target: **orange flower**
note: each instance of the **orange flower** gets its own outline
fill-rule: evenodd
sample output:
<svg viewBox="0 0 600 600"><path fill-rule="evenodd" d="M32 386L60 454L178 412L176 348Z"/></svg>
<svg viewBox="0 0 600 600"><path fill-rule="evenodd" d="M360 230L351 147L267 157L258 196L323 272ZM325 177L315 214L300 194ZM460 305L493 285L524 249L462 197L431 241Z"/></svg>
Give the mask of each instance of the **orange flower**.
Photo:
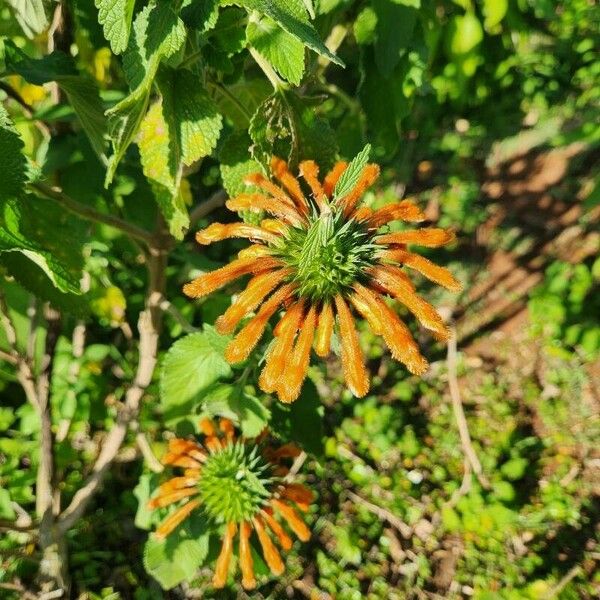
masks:
<svg viewBox="0 0 600 600"><path fill-rule="evenodd" d="M246 237L254 243L227 266L201 276L184 287L184 292L193 298L201 297L244 275L252 275L248 285L216 324L217 330L225 334L233 333L245 316L255 313L228 346L225 357L232 363L245 360L260 340L270 319L282 308L286 311L274 330L274 339L258 384L267 393L275 392L283 402L292 402L298 397L309 366L312 346L319 357L326 357L330 351L332 334L337 330L345 380L353 394L360 397L368 392L370 384L351 309L363 316L375 333L383 337L394 358L404 363L410 372L421 375L428 366L409 330L385 301L385 296L397 299L439 340L447 340L449 333L437 310L418 295L404 268L416 271L428 279L453 291L460 291L461 285L448 270L409 250L408 246L440 247L454 240L453 232L436 228L408 229L396 232L378 231L392 221L421 222L426 218L416 205L408 200L390 204L375 210L359 205L362 196L378 177L379 166L365 163L361 170L353 163L338 162L321 183L315 161L303 161L299 168L305 187L292 175L284 161L274 157L270 168L279 185L257 173L248 177L246 183L259 187L262 193L242 194L228 201L226 206L235 211L249 210L268 213L272 218L264 219L259 226L240 223L225 225L215 223L197 234L197 241L206 244L232 237Z"/></svg>
<svg viewBox="0 0 600 600"><path fill-rule="evenodd" d="M279 478L289 473L286 462L298 455L300 451L293 443L275 448L259 442L266 437L266 431L255 440L237 438L233 425L228 419L220 419L219 432L212 421L204 418L199 425L204 437L203 445L193 440L172 439L162 461L166 465L183 468L183 475L171 478L160 486L157 495L148 502L148 509L156 509L178 504L177 508L160 524L155 533L157 538L164 538L173 532L193 511L199 511L216 526L223 524L224 530L221 550L215 566L213 585L219 589L226 585L236 535L238 538L239 558L243 588L250 589L256 587L251 550L254 532L267 564L274 575L279 576L284 572L284 563L275 541L287 552L291 547L292 541L275 514L303 541L309 540L310 531L296 510L307 512L314 496L309 489L298 483L289 483Z"/></svg>

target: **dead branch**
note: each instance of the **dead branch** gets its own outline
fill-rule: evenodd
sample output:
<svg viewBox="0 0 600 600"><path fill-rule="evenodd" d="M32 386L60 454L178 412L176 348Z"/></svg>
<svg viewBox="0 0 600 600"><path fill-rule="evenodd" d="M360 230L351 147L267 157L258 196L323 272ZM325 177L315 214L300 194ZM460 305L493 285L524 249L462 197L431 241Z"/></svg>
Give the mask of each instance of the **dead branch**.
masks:
<svg viewBox="0 0 600 600"><path fill-rule="evenodd" d="M481 464L472 444L467 422L463 408L457 376L457 353L456 332L454 328L451 328L451 336L448 342L447 364L449 389L455 419L459 432L462 448L466 459L481 485L485 489L489 489L490 485L483 471Z"/></svg>

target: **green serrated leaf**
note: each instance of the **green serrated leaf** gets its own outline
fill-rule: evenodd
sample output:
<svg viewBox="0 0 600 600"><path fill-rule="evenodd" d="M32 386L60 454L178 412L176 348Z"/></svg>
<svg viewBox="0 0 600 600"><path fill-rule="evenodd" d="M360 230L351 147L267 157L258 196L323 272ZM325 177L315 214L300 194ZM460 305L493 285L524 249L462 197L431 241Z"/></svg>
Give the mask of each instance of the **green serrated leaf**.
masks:
<svg viewBox="0 0 600 600"><path fill-rule="evenodd" d="M81 232L79 223L70 216L48 201L30 196L23 196L19 199L9 199L0 204L0 252L20 252L42 269L55 286L62 291L80 295L80 281L83 263ZM63 234L66 229L70 234L67 240Z"/></svg>
<svg viewBox="0 0 600 600"><path fill-rule="evenodd" d="M189 166L199 159L209 154L216 145L221 128L222 120L213 102L199 86L195 76L189 71L174 71L166 68L158 79L160 92L162 96L150 109L143 120L139 132L138 143L144 174L149 179L158 203L169 226L170 231L176 238L181 239L189 226L189 218L185 202L186 189L182 176L184 166Z"/></svg>
<svg viewBox="0 0 600 600"><path fill-rule="evenodd" d="M231 367L224 357L224 352L229 338L219 335L213 328L206 326L204 331L191 334L179 340L172 345L165 357L162 364L160 379L160 391L161 403L166 410L176 409L181 406L200 402L206 389L221 378L231 375Z"/></svg>
<svg viewBox="0 0 600 600"><path fill-rule="evenodd" d="M181 158L181 149L177 144L177 137L172 123L165 118L164 103L162 97L151 106L141 124L137 141L140 152L140 157L144 174L150 182L155 197L172 235L178 239L182 239L189 226L189 217L183 194L182 183L182 174L183 164Z"/></svg>
<svg viewBox="0 0 600 600"><path fill-rule="evenodd" d="M37 85L41 85L54 80L65 93L93 148L99 156L103 155L105 146L106 121L103 104L101 100L97 83L87 74L83 75L79 74L71 57L61 52L56 51L39 59L35 59L26 55L11 42L7 41L5 45L5 59L7 71L21 75L28 82Z"/></svg>
<svg viewBox="0 0 600 600"><path fill-rule="evenodd" d="M23 152L23 148L24 144L9 118L8 114L2 105L0 106L0 201L11 198L19 197L23 192L26 179L27 167L27 162Z"/></svg>
<svg viewBox="0 0 600 600"><path fill-rule="evenodd" d="M153 2L147 6L137 15L123 60L123 67L132 92L112 108L107 111L109 132L113 148L113 154L110 158L105 181L106 188L111 183L118 165L138 130L147 109L151 88L161 60L168 58L177 52L184 44L186 35L184 23L177 15L168 2L157 3Z"/></svg>
<svg viewBox="0 0 600 600"><path fill-rule="evenodd" d="M164 540L157 540L154 536L149 537L144 547L143 562L146 571L159 582L162 588L166 590L171 589L179 584L192 578L203 563L208 553L209 545L209 534L205 525L198 517L194 518L190 517L174 532Z"/></svg>
<svg viewBox="0 0 600 600"><path fill-rule="evenodd" d="M98 10L98 21L103 27L104 36L110 43L111 49L115 54L119 54L125 50L128 44L134 7L135 7L135 0L95 0L95 5Z"/></svg>
<svg viewBox="0 0 600 600"><path fill-rule="evenodd" d="M251 157L249 149L252 142L247 132L241 131L233 134L228 137L222 145L219 152L220 170L224 187L231 198L248 190L248 186L244 184L244 180L249 174L262 171L260 164Z"/></svg>
<svg viewBox="0 0 600 600"><path fill-rule="evenodd" d="M305 69L304 45L301 41L284 30L274 21L267 16L260 19L251 19L248 23L246 31L247 40L274 68L284 79L296 85L300 84Z"/></svg>
<svg viewBox="0 0 600 600"><path fill-rule="evenodd" d="M251 121L249 132L253 142L252 156L265 167L269 165L271 156L276 155L286 159L294 170L298 163L301 159L314 159L325 172L332 164L337 152L336 137L328 122L318 116L314 108L315 100L301 98L291 91L284 92L280 90L265 100L257 110Z"/></svg>
<svg viewBox="0 0 600 600"><path fill-rule="evenodd" d="M89 300L88 295L78 295L61 291L54 286L43 270L23 254L14 252L0 252L0 263L11 276L38 299L49 302L53 306L69 314L81 317L90 313Z"/></svg>
<svg viewBox="0 0 600 600"><path fill-rule="evenodd" d="M356 185L364 169L368 162L371 149L370 144L367 144L349 164L338 181L334 190L334 199L344 198Z"/></svg>
<svg viewBox="0 0 600 600"><path fill-rule="evenodd" d="M203 402L203 410L212 417L218 416L228 418L238 424L244 436L250 438L258 436L268 424L271 412L263 405L259 399L242 390L237 386L226 384L211 388Z"/></svg>
<svg viewBox="0 0 600 600"><path fill-rule="evenodd" d="M291 35L301 41L304 45L335 63L343 67L344 62L327 48L310 22L306 8L302 0L226 0L225 4L235 4L243 7L250 11L256 11L270 18Z"/></svg>
<svg viewBox="0 0 600 600"><path fill-rule="evenodd" d="M220 2L219 0L184 0L180 14L183 20L188 27L196 29L202 33L209 31L216 25L218 19Z"/></svg>

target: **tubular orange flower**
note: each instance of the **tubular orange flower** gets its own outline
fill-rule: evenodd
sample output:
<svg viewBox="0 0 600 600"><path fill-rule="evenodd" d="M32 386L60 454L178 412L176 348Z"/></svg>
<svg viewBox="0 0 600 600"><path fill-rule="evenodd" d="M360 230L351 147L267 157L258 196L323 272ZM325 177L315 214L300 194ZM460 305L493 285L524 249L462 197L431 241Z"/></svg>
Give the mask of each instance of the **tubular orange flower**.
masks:
<svg viewBox="0 0 600 600"><path fill-rule="evenodd" d="M421 375L428 366L409 330L384 300L388 297L400 301L437 340L447 340L448 331L436 309L419 296L403 268L414 270L436 283L454 291L460 290L460 284L448 270L409 250L407 246L439 247L455 240L452 231L436 228L410 228L400 231L379 230L393 221L422 222L426 217L412 201L405 200L375 209L359 205L362 196L378 177L380 168L358 157L351 163L339 162L320 182L318 165L313 161L302 161L299 170L304 182L293 176L285 162L274 156L270 168L279 185L259 173L248 176L246 183L259 187L262 193L242 194L228 201L226 206L235 211L250 210L267 212L272 218L263 220L259 226L237 223L226 225L215 223L197 234L198 242L206 244L229 237L248 237L255 244L239 253L238 258L225 267L203 275L183 288L190 297L203 296L244 275L252 275L249 284L215 325L220 333L232 333L245 316L257 311L231 342L226 351L227 361L234 362L245 360L261 338L269 321L280 308L286 311L274 330L275 337L259 380L260 387L267 393L275 392L283 402L292 402L298 397L310 363L311 347L322 358L329 354L333 332L337 330L345 380L352 393L360 397L369 391L369 380L352 311L364 317L375 334L383 337L394 358L404 363L410 372Z"/></svg>
<svg viewBox="0 0 600 600"><path fill-rule="evenodd" d="M287 473L287 465L301 452L293 443L275 447L266 444L267 430L256 439L238 438L232 422L221 418L217 426L210 419L202 419L199 425L204 438L202 444L194 440L174 439L169 441L169 449L161 461L166 465L185 468L184 476L175 476L161 485L156 496L147 502L149 510L178 505L157 528L155 534L159 538L165 538L196 511L216 527L223 530L221 550L215 565L213 584L216 588L223 588L227 583L236 534L238 534L239 561L243 587L250 590L256 587L251 547L256 540L272 573L278 576L284 571L284 564L275 542L286 552L292 547L292 540L275 514L303 541L309 540L310 531L295 509L306 512L313 500L313 493L303 485L280 480L279 473Z"/></svg>

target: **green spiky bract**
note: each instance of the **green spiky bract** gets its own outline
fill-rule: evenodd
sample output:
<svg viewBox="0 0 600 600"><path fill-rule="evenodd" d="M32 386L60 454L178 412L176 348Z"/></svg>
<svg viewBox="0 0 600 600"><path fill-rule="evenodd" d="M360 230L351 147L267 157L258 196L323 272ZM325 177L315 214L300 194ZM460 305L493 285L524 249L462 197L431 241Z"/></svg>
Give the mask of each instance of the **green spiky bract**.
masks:
<svg viewBox="0 0 600 600"><path fill-rule="evenodd" d="M230 444L209 456L202 469L202 475L198 484L203 507L206 514L217 522L236 523L250 520L266 503L271 496L275 479L272 475L271 466L261 455L257 446L250 448L240 441Z"/></svg>
<svg viewBox="0 0 600 600"><path fill-rule="evenodd" d="M294 269L290 279L298 285L298 294L302 297L307 297L312 301L330 301L336 294L349 292L352 284L365 278L364 271L375 263L373 259L378 246L372 242L370 234L358 221L346 218L341 210L332 205L331 210L320 214L312 213L307 228L291 228L277 252L287 265Z"/></svg>

